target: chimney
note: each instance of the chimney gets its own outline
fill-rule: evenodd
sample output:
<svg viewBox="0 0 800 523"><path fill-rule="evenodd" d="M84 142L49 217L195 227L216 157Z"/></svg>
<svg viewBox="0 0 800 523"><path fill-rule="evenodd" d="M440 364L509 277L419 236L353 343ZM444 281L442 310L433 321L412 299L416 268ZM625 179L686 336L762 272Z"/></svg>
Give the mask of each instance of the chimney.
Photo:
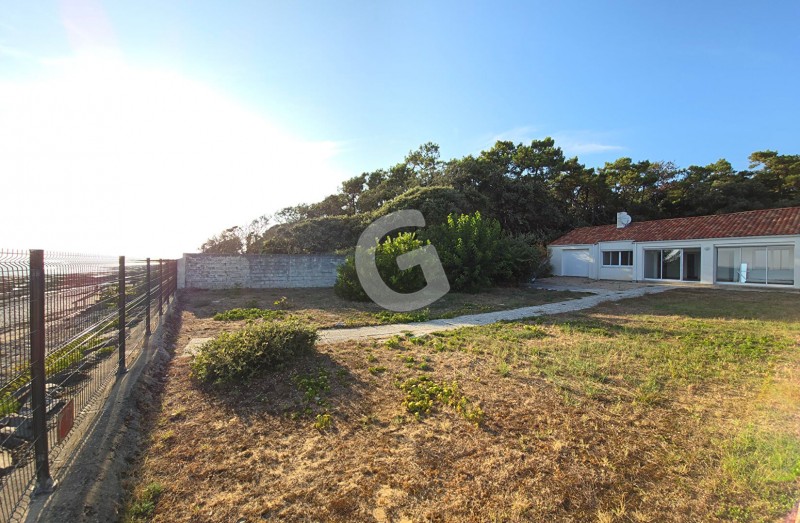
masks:
<svg viewBox="0 0 800 523"><path fill-rule="evenodd" d="M616 225L618 229L624 228L631 223L632 219L625 211L617 212L617 225Z"/></svg>

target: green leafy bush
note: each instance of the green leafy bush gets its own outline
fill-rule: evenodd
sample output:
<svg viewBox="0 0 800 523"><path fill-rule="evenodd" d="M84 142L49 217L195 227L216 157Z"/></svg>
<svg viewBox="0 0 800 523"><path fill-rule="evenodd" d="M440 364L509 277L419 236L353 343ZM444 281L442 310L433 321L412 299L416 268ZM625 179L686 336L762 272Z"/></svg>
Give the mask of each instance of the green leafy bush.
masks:
<svg viewBox="0 0 800 523"><path fill-rule="evenodd" d="M297 354L312 350L317 338L316 330L294 321L285 321L252 325L242 330L231 333L222 333L218 337L202 346L194 358L191 365L193 375L202 381L218 383L247 380L260 371L269 369L280 363L288 360Z"/></svg>
<svg viewBox="0 0 800 523"><path fill-rule="evenodd" d="M416 266L406 270L401 270L397 263L397 257L401 255L421 248L428 243L417 238L416 233L406 232L393 237L389 237L375 247L375 260L378 271L386 285L397 292L410 293L422 289L426 284L424 276L420 267ZM361 301L368 301L369 299L362 287L357 275L354 256L350 255L338 269L338 274L334 289L337 295L346 299Z"/></svg>
<svg viewBox="0 0 800 523"><path fill-rule="evenodd" d="M432 226L417 233L407 232L386 239L376 247L375 255L379 273L386 284L396 292L409 293L421 289L427 284L419 266L401 272L396 261L399 255L418 249L431 243L436 249L452 290L466 292L477 292L494 284L519 284L529 281L532 277L546 274L549 266L547 250L536 235L508 235L503 232L497 220L483 217L478 211L472 214L449 215L445 223ZM358 279L353 256L349 256L339 268L337 280L334 289L337 295L346 299L361 301L369 300Z"/></svg>
<svg viewBox="0 0 800 523"><path fill-rule="evenodd" d="M445 224L432 227L426 232L426 236L436 248L452 289L456 291L476 292L492 284L498 269L498 263L502 257L503 239L501 228L497 220L483 218L479 211L472 214L449 215Z"/></svg>

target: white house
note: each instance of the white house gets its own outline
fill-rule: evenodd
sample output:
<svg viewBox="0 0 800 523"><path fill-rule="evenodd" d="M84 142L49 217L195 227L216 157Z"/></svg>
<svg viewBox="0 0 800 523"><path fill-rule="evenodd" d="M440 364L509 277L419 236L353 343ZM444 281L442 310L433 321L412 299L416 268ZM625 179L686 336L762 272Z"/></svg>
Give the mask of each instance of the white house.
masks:
<svg viewBox="0 0 800 523"><path fill-rule="evenodd" d="M557 239L549 245L553 274L561 276L577 276L599 279L635 281L682 281L715 284L794 287L800 289L800 207L791 207L706 216L657 220L632 223L626 213L618 213L618 224L578 228Z"/></svg>

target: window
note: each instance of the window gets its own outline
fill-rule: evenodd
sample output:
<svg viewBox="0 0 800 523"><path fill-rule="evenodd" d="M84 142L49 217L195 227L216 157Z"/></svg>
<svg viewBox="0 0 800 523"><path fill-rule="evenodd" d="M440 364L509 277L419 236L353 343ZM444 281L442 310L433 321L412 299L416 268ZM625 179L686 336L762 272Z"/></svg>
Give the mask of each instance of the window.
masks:
<svg viewBox="0 0 800 523"><path fill-rule="evenodd" d="M620 266L633 266L633 255L632 251L603 251L602 255L603 257L603 266L611 266L615 267Z"/></svg>
<svg viewBox="0 0 800 523"><path fill-rule="evenodd" d="M766 246L764 247L717 247L716 282L724 282L785 285L794 285L794 246Z"/></svg>

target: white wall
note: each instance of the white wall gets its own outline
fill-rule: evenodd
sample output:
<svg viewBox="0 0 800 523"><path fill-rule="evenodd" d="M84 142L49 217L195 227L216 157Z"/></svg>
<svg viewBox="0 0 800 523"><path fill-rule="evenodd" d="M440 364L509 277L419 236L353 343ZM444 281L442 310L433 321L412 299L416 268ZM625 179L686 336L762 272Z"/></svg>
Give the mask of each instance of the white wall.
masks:
<svg viewBox="0 0 800 523"><path fill-rule="evenodd" d="M598 269L598 279L609 280L633 281L634 277L634 270L636 266L636 260L635 255L634 242L630 241L624 241L620 242L600 242L598 245L597 265ZM606 267L602 265L603 262L602 251L634 251L634 265L631 267L614 266Z"/></svg>

